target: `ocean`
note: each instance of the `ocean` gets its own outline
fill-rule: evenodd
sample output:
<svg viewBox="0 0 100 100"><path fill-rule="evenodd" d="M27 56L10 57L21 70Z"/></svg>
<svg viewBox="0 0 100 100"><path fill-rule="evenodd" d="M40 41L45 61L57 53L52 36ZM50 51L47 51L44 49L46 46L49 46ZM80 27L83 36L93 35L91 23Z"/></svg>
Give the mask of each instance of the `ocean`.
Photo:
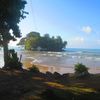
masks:
<svg viewBox="0 0 100 100"><path fill-rule="evenodd" d="M90 49L74 48L66 48L64 52L52 52L36 51L26 51L19 46L13 48L18 52L18 56L22 55L22 61L26 60L31 59L31 63L38 64L46 65L51 66L59 67L68 68L73 68L76 63L82 63L88 67L89 68L98 68L96 69L100 68L100 49ZM0 52L0 66L3 66L3 53L1 49ZM10 48L12 48L11 46Z"/></svg>

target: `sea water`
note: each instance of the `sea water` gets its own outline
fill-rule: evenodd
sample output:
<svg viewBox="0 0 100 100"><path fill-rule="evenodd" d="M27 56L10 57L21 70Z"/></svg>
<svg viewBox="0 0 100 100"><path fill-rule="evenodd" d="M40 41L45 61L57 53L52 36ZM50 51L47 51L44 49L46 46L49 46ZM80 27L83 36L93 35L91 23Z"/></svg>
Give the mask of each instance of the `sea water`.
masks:
<svg viewBox="0 0 100 100"><path fill-rule="evenodd" d="M27 51L24 55L24 51L23 54L25 57L26 58L28 58L33 59L33 63L40 64L48 65L52 66L63 67L75 67L73 66L77 63L82 63L87 66L90 67L100 67L100 50L98 49L84 49L72 48L68 48L64 51L66 52L42 52L44 51L40 52L36 52L32 51L33 52L29 52Z"/></svg>
<svg viewBox="0 0 100 100"><path fill-rule="evenodd" d="M21 54L22 56L22 61L29 59L31 59L32 62L30 63L40 64L52 66L58 67L73 68L76 63L82 63L88 67L91 68L100 68L100 49L84 49L80 48L82 49L78 48L66 48L64 52L51 52L35 51L26 51L19 46L15 47L11 47L9 48L13 48L17 51L15 52L19 52L18 53L19 58ZM3 66L3 52L4 51L0 50L0 66Z"/></svg>

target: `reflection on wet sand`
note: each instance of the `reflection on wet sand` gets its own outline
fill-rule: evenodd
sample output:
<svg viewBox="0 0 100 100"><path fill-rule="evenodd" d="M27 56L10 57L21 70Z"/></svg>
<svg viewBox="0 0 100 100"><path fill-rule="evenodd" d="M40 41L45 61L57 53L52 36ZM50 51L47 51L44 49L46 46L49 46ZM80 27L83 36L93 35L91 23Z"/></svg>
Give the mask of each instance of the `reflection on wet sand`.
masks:
<svg viewBox="0 0 100 100"><path fill-rule="evenodd" d="M63 67L51 66L40 64L36 64L35 62L35 65L39 68L40 72L46 73L48 71L52 73L57 72L61 74L66 73L74 73L74 68L70 67L65 67L67 68ZM26 69L30 67L32 67L33 63L32 64L32 59L27 59L22 62L23 63L23 67ZM89 69L89 72L95 74L96 73L100 73L100 68L93 68L93 67Z"/></svg>
<svg viewBox="0 0 100 100"><path fill-rule="evenodd" d="M69 67L68 68L60 67L55 66L57 67L53 66L51 66L39 64L34 64L39 68L40 72L46 73L48 71L52 73L57 72L62 74L65 73L73 73L74 71L74 69ZM24 60L23 63L23 67L26 69L32 67L32 63L33 64L31 59L26 59L28 60Z"/></svg>

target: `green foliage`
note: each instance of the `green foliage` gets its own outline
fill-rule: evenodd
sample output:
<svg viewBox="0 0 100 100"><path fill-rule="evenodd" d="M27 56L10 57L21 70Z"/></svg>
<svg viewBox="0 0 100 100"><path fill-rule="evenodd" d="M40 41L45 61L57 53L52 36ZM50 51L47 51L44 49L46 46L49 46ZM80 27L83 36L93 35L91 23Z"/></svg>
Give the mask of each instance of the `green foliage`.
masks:
<svg viewBox="0 0 100 100"><path fill-rule="evenodd" d="M29 71L34 72L39 72L39 70L36 65L33 64L32 67L29 68Z"/></svg>
<svg viewBox="0 0 100 100"><path fill-rule="evenodd" d="M26 38L25 45L25 49L30 50L34 48L35 49L37 47L38 43L38 38L36 37L37 38L31 37L27 39Z"/></svg>
<svg viewBox="0 0 100 100"><path fill-rule="evenodd" d="M26 38L23 38L22 39L19 44L25 45L25 49L28 50L37 50L38 46L39 48L40 46L41 50L48 51L62 51L62 49L66 47L67 43L65 40L64 42L60 36L54 37L55 36L51 37L50 38L49 34L45 34L44 36L40 36L40 33L36 32L30 32L29 35L28 33ZM23 39L25 40L24 44L23 41L22 43Z"/></svg>
<svg viewBox="0 0 100 100"><path fill-rule="evenodd" d="M30 50L31 50L32 46L32 42L34 41L33 38L29 38L31 39L27 39L25 42L26 46L25 44L25 49Z"/></svg>
<svg viewBox="0 0 100 100"><path fill-rule="evenodd" d="M15 69L22 70L22 63L20 62L18 56L17 58L17 54L14 49L10 49L12 50L9 50L8 63L7 69Z"/></svg>
<svg viewBox="0 0 100 100"><path fill-rule="evenodd" d="M34 37L40 37L40 33L36 32L29 32L31 33L27 34L27 38Z"/></svg>
<svg viewBox="0 0 100 100"><path fill-rule="evenodd" d="M30 32L30 33L26 35L28 36L24 39L25 41L23 44L25 44L25 49L27 50L36 49L38 46L40 37L40 33L36 32ZM22 44L22 43L20 40L20 44ZM20 39L22 40L24 38Z"/></svg>
<svg viewBox="0 0 100 100"><path fill-rule="evenodd" d="M88 72L88 68L84 65L81 63L79 63L75 65L75 72L78 73Z"/></svg>
<svg viewBox="0 0 100 100"><path fill-rule="evenodd" d="M12 39L13 41L15 37L20 37L21 35L18 24L21 20L22 19L26 18L25 17L25 14L28 13L24 11L25 5L27 2L24 0L0 0L0 41L1 41L0 43L4 44L2 43L5 42L1 40L5 40L8 41ZM9 31L12 30L12 33Z"/></svg>
<svg viewBox="0 0 100 100"><path fill-rule="evenodd" d="M8 60L9 56L8 58L8 44L10 40L11 40L15 41L17 37L21 37L21 33L19 27L19 22L26 17L25 14L29 14L28 13L24 11L25 6L27 2L25 1L27 0L0 0L0 45L2 45L4 49L3 48L4 52L4 63L5 65L3 66L8 67L8 62L9 64Z"/></svg>

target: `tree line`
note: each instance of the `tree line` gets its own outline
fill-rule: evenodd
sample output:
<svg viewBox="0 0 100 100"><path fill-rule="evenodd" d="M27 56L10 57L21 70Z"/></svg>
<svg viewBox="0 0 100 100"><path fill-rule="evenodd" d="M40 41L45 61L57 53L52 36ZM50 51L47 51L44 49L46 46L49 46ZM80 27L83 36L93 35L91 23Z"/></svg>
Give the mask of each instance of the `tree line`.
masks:
<svg viewBox="0 0 100 100"><path fill-rule="evenodd" d="M31 33L27 34L25 38L22 38L18 44L19 45L25 45L25 49L28 50L36 50L40 49L38 50L49 51L61 51L66 47L67 43L67 41L63 41L61 37L60 36L54 37L53 35L51 38L49 34L44 34L44 36L41 36L39 32L29 32Z"/></svg>

